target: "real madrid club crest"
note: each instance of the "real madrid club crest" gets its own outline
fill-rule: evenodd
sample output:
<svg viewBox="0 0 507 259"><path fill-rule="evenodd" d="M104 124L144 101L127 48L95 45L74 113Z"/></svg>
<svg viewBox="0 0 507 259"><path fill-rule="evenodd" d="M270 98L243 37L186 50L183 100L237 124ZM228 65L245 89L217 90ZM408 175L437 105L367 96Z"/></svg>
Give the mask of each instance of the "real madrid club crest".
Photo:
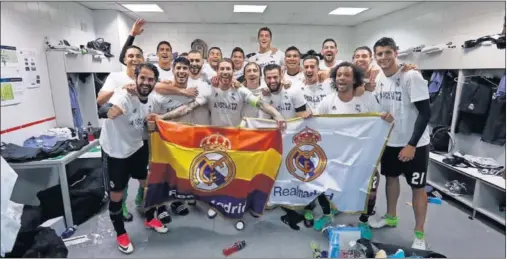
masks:
<svg viewBox="0 0 507 259"><path fill-rule="evenodd" d="M217 133L202 139L200 146L204 151L193 159L190 169L191 183L193 187L201 191L209 192L218 190L226 186L234 179L236 171L235 165L233 161L227 153L227 150L231 149L231 141L222 135Z"/></svg>
<svg viewBox="0 0 507 259"><path fill-rule="evenodd" d="M286 158L286 167L291 174L298 179L304 182L309 182L319 177L325 170L327 163L327 158L323 150L317 143L321 141L321 135L316 131L306 126L304 129L294 136L292 142L297 145L292 148Z"/></svg>

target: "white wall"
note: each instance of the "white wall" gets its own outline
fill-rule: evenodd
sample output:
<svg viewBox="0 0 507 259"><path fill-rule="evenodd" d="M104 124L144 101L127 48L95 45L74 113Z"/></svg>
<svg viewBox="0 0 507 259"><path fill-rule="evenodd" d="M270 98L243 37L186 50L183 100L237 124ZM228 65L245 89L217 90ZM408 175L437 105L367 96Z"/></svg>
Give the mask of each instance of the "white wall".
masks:
<svg viewBox="0 0 507 259"><path fill-rule="evenodd" d="M230 57L232 49L237 46L242 47L247 54L258 50L257 35L258 29L267 25L257 24L190 24L168 23L147 23L143 34L137 37L134 44L139 45L147 53L156 51L156 47L159 41L166 40L170 42L174 51L181 53L189 51L192 41L196 39L202 39L207 44L209 48L213 46L219 46L222 50L225 57ZM338 59L350 59L353 48L350 43L352 32L351 28L340 26L302 26L274 25L268 27L272 30L273 36L273 46L283 51L287 48L293 45L297 47L304 52L313 49L318 52L321 50L322 42L327 38L332 38L337 41L339 50Z"/></svg>
<svg viewBox="0 0 507 259"><path fill-rule="evenodd" d="M115 10L94 10L92 14L94 21L95 31L97 38L102 38L111 44L111 52L114 56L114 61L113 63L114 67L114 71L118 71L124 69L124 67L121 63L117 62L119 56L122 48L130 32L131 27L134 21L133 19L122 13Z"/></svg>
<svg viewBox="0 0 507 259"><path fill-rule="evenodd" d="M424 2L368 22L353 27L354 35L352 45L357 46L368 45L371 49L375 42L382 37L387 36L393 38L401 50L423 44L427 46L439 44L445 44L451 41L459 47L465 40L474 39L483 36L493 34L499 34L502 30L505 12L505 2Z"/></svg>
<svg viewBox="0 0 507 259"><path fill-rule="evenodd" d="M26 90L20 104L11 106L1 107L1 129L4 130L55 116L50 89L47 68L47 63L44 50L44 37L47 36L54 41L66 39L73 45L85 44L95 38L95 32L92 15L92 11L76 3L64 2L1 2L1 45L15 46L19 48L29 48L34 49L38 52L37 59L41 76L41 88ZM20 144L25 139L35 134L39 134L47 129L55 126L55 120L1 135L2 141Z"/></svg>

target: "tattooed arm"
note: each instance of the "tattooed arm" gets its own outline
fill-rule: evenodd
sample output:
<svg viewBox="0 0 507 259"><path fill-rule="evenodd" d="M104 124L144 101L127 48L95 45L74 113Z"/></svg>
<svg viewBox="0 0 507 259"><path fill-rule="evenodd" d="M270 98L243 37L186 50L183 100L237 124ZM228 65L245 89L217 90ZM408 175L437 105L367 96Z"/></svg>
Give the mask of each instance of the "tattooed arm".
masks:
<svg viewBox="0 0 507 259"><path fill-rule="evenodd" d="M162 115L158 115L157 118L161 120L170 120L181 117L189 113L202 104L198 103L200 102L194 101L187 104L181 106L169 112Z"/></svg>

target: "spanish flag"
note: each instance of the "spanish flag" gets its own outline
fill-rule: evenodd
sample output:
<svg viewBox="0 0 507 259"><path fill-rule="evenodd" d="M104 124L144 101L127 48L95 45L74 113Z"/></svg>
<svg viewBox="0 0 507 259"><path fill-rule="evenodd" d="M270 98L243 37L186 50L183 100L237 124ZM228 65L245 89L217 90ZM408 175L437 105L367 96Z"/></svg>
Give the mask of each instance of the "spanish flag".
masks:
<svg viewBox="0 0 507 259"><path fill-rule="evenodd" d="M279 131L271 129L247 129L189 125L165 121L156 121L158 131L150 135L151 152L150 173L147 179L147 188L145 192L145 208L152 207L174 199L195 199L204 202L226 217L236 219L241 218L245 212L249 211L256 215L262 214L277 176L282 159L282 137Z"/></svg>

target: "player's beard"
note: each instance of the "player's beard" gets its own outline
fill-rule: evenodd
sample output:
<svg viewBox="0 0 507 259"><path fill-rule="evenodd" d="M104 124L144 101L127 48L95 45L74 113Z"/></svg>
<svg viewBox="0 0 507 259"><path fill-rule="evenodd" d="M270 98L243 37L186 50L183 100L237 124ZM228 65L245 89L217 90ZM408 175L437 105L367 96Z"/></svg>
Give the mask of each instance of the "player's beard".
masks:
<svg viewBox="0 0 507 259"><path fill-rule="evenodd" d="M232 77L233 77L232 73L226 72L225 72L220 75L220 82L224 85L231 85L232 81Z"/></svg>
<svg viewBox="0 0 507 259"><path fill-rule="evenodd" d="M277 85L273 85L271 84L270 83L269 88L272 93L275 93L279 91L281 87L281 83L280 81L275 84Z"/></svg>
<svg viewBox="0 0 507 259"><path fill-rule="evenodd" d="M333 54L328 54L324 55L324 57L325 61L330 62L334 61L335 57Z"/></svg>
<svg viewBox="0 0 507 259"><path fill-rule="evenodd" d="M149 84L137 84L137 91L140 97L147 97L152 91L154 86Z"/></svg>
<svg viewBox="0 0 507 259"><path fill-rule="evenodd" d="M202 66L197 64L193 65L190 65L189 70L191 74L195 76L196 75L197 75L201 72Z"/></svg>

